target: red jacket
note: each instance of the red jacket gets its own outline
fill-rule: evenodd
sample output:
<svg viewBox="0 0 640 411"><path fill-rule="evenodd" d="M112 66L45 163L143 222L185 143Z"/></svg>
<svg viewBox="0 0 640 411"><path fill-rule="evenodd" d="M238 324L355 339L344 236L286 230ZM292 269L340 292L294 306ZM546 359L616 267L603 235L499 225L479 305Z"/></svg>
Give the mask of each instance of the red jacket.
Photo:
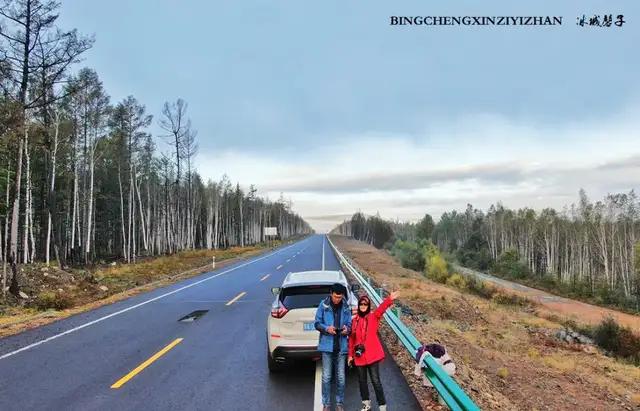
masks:
<svg viewBox="0 0 640 411"><path fill-rule="evenodd" d="M385 358L383 348L378 336L378 330L379 322L386 310L394 303L388 296L373 312L368 313L365 317L361 317L357 314L353 317L352 324L352 330L348 340L349 346L348 355L353 358L356 366L362 366L372 364ZM359 344L364 344L365 350L362 356L358 357L355 356L355 346Z"/></svg>

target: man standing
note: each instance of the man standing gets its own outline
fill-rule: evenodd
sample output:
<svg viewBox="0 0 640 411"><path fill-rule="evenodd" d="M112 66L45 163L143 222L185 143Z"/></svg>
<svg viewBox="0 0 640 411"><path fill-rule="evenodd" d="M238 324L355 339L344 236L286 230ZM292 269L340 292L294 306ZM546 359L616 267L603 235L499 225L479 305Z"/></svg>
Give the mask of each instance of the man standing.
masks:
<svg viewBox="0 0 640 411"><path fill-rule="evenodd" d="M351 310L345 297L347 289L341 284L337 283L332 285L330 295L319 304L315 318L315 328L320 332L318 349L322 354L322 401L324 411L329 411L331 401L330 397L332 380L334 369L337 375L336 411L344 411L345 371L346 356L348 352L348 344L347 337L351 330L351 323L352 319Z"/></svg>

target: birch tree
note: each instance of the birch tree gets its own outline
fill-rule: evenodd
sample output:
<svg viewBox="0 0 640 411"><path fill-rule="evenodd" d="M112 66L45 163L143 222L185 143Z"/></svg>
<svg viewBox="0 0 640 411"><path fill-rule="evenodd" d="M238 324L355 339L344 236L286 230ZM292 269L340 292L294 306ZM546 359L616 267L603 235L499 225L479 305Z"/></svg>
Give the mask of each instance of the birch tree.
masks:
<svg viewBox="0 0 640 411"><path fill-rule="evenodd" d="M548 276L563 284L586 288L586 292L594 296L605 295L601 298L630 299L638 286L635 245L640 237L640 203L635 192L610 194L600 201L591 202L584 191L580 189L578 202L559 211L547 207L539 213L531 209L510 210L499 204L491 206L484 217L479 211L473 211L479 218L480 226L476 231L469 223L466 211L464 215L454 210L443 214L434 231L433 238L439 247L453 254L464 249L469 230L481 232L486 242L487 252L495 262L504 253L511 249L516 250L521 260L537 278Z"/></svg>
<svg viewBox="0 0 640 411"><path fill-rule="evenodd" d="M82 53L91 47L93 40L80 37L75 30L67 31L60 30L56 25L57 11L60 5L54 1L28 0L3 0L0 4L0 34L12 82L8 84L2 82L5 94L11 96L20 105L19 134L24 137L18 143L16 159L17 165L10 235L10 258L13 275L10 290L15 295L19 294L18 268L18 224L21 194L22 166L24 151L28 149L29 126L28 119L29 111L37 109L48 103L50 88L60 81L68 67L75 62ZM39 68L45 68L47 72L45 87L32 87L32 82ZM37 65L37 51L42 50L46 60ZM30 200L30 181L27 183L27 200ZM29 220L31 209L25 212L25 219ZM27 221L27 232L30 225Z"/></svg>

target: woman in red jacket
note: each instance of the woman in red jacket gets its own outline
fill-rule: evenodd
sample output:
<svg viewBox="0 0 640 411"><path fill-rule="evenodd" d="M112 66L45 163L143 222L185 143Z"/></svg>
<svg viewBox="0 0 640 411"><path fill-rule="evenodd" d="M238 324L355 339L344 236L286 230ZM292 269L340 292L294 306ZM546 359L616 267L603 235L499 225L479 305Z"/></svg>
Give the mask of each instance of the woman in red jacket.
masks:
<svg viewBox="0 0 640 411"><path fill-rule="evenodd" d="M371 404L367 380L367 372L371 379L379 406L380 411L386 411L386 403L379 373L379 363L385 356L378 334L379 322L386 310L392 305L394 300L399 296L399 292L395 291L380 304L375 311L371 312L371 302L368 296L361 296L358 301L358 310L352 321L352 329L349 340L348 364L354 363L358 372L360 392L363 404L361 411L371 411Z"/></svg>

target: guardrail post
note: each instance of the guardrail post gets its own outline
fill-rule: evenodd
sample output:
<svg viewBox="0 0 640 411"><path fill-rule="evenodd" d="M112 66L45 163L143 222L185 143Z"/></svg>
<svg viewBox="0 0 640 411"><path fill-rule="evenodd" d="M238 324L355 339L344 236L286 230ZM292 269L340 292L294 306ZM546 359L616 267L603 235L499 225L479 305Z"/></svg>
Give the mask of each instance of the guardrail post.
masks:
<svg viewBox="0 0 640 411"><path fill-rule="evenodd" d="M215 269L215 256L212 256L212 268Z"/></svg>

